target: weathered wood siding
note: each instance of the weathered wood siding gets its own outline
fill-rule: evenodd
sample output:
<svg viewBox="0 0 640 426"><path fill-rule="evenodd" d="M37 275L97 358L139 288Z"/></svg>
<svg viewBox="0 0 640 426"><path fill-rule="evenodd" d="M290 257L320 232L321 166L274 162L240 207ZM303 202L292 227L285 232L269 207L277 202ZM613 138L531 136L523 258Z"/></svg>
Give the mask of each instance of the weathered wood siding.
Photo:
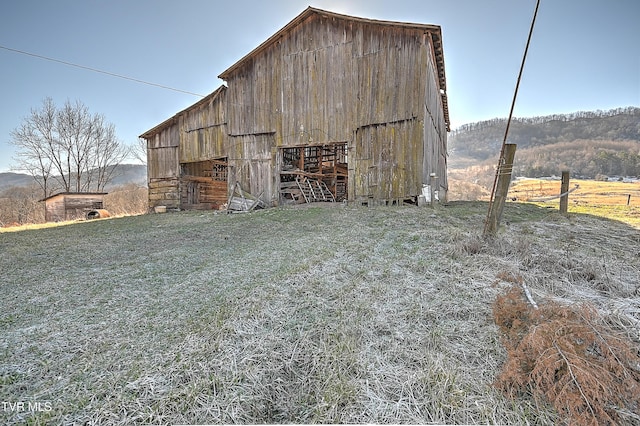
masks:
<svg viewBox="0 0 640 426"><path fill-rule="evenodd" d="M376 27L372 25L365 25L358 31L354 48L354 57L357 63L357 103L358 109L357 122L359 126L394 122L421 116L423 105L430 47L427 38L421 32L393 27Z"/></svg>
<svg viewBox="0 0 640 426"><path fill-rule="evenodd" d="M195 210L201 210L220 209L227 201L227 192L228 190L226 181L215 181L210 178L194 176L187 176L182 178L180 183L181 195L180 207L184 209Z"/></svg>
<svg viewBox="0 0 640 426"><path fill-rule="evenodd" d="M437 177L437 187L433 190L438 190L446 199L446 193L448 189L447 170L447 127L444 115L440 91L438 83L435 65L431 56L429 56L429 66L427 67L426 90L424 109L424 119L425 123L424 130L425 147L423 161L423 184L430 185L430 176L433 172Z"/></svg>
<svg viewBox="0 0 640 426"><path fill-rule="evenodd" d="M242 188L271 205L279 203L280 175L283 165L279 149L309 145L347 144L348 175L346 179L348 200L374 200L392 202L414 197L422 193L422 186L431 183L430 173L437 174L440 191L446 191L446 142L448 118L443 101L444 72L439 27L416 24L393 23L349 17L310 8L220 76L228 83L210 95L148 133L150 206L163 204L169 207L178 207L207 185L181 182L181 165L223 158L228 158L228 190L239 183ZM210 189L203 189L205 198Z"/></svg>
<svg viewBox="0 0 640 426"><path fill-rule="evenodd" d="M179 163L185 163L203 161L226 156L227 131L226 118L226 103L225 105L226 90L221 87L216 95L208 97L179 115L180 142Z"/></svg>
<svg viewBox="0 0 640 426"><path fill-rule="evenodd" d="M229 185L232 189L238 181L243 190L248 192L264 201L268 205L276 205L279 195L275 183L277 171L273 167L275 161L274 135L274 133L249 135L230 137L229 170Z"/></svg>
<svg viewBox="0 0 640 426"><path fill-rule="evenodd" d="M354 55L357 65L357 108L357 128L355 134L355 143L350 168L352 168L350 199L364 201L393 202L420 195L425 177L420 159L436 140L426 138L424 116L427 73L433 71L433 62L429 61L431 48L428 37L421 32L393 27L377 28L371 25L363 25L356 35L354 45Z"/></svg>
<svg viewBox="0 0 640 426"><path fill-rule="evenodd" d="M92 193L63 193L51 197L45 200L45 219L49 222L65 221L85 218L86 213L90 210L98 208L103 208L103 204L104 194Z"/></svg>
<svg viewBox="0 0 640 426"><path fill-rule="evenodd" d="M351 140L352 136L356 99L354 89L354 62L352 56L352 43L353 31L348 23L334 18L313 16L280 40L279 47L282 57L282 65L280 69L282 84L281 108L283 112L282 117L282 136L280 145L287 146L298 145L302 143L319 143Z"/></svg>
<svg viewBox="0 0 640 426"><path fill-rule="evenodd" d="M229 135L236 136L255 134L272 133L276 131L276 123L280 114L277 105L277 101L280 91L279 71L279 61L277 47L267 51L262 55L252 60L234 77L233 82L228 82L227 97L227 105L229 128Z"/></svg>
<svg viewBox="0 0 640 426"><path fill-rule="evenodd" d="M423 125L421 120L413 119L384 124L376 124L359 128L355 137L355 158L350 159L350 194L353 200L368 203L372 200L392 203L421 193L422 187L422 164L415 159L423 157L423 145L415 141L422 141Z"/></svg>
<svg viewBox="0 0 640 426"><path fill-rule="evenodd" d="M149 207L152 208L156 206L166 206L170 208L179 208L179 167L178 156L180 140L180 135L177 121L168 127L160 131L151 138L147 140L147 164L149 195Z"/></svg>
<svg viewBox="0 0 640 426"><path fill-rule="evenodd" d="M229 125L231 134L244 135L275 132L275 142L278 147L350 140L350 169L354 174L351 178L349 198L369 197L391 200L406 198L419 195L431 169L435 168L442 150L431 145L443 143L443 139L430 130L434 119L439 127L444 124L441 104L429 37L423 30L343 20L328 16L313 15L279 39L277 43L250 59L243 67L228 79ZM245 151L244 161L268 162L269 158L259 153L254 157ZM272 182L273 175L254 172L267 180L258 186L265 190ZM427 109L434 117L426 117L425 102L431 103ZM430 99L424 100L428 90Z"/></svg>
<svg viewBox="0 0 640 426"><path fill-rule="evenodd" d="M57 196L45 201L45 220L48 222L55 222L62 221L66 220L66 214L64 200L63 196Z"/></svg>

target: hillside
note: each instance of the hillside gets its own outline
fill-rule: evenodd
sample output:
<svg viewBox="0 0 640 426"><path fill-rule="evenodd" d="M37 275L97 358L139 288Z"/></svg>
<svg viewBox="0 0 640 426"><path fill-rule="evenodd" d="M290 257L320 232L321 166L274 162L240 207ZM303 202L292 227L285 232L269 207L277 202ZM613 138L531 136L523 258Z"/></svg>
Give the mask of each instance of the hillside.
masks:
<svg viewBox="0 0 640 426"><path fill-rule="evenodd" d="M618 425L638 422L637 403L627 389L640 374L639 363L626 348L639 344L640 231L620 223L585 215L560 216L548 209L508 202L504 214L505 229L491 241L478 236L486 211L486 203L454 203L434 209L411 207L358 208L332 204L269 209L234 215L195 211L92 221L25 232L0 232L0 293L0 401L40 401L45 410L0 411L0 424L108 423L113 424L274 423L559 424L574 406L588 414L578 392L582 384L592 412L614 416ZM556 409L536 392L541 383L518 389L507 383L516 372L501 369L518 348L506 349L509 313L520 313L517 331L537 316L522 296L521 285L526 284L546 317L566 325L562 331L548 333L550 322L540 322L536 336L555 336L543 358L561 367L536 366L538 375L551 373L563 386ZM572 309L574 302L589 302L601 316L582 309L583 325L599 334L571 334L577 327L570 312L559 319L547 315ZM582 380L591 370L579 363L584 359L599 367L600 359L610 362L597 372L597 382L608 394ZM569 382L566 366L578 365L575 382ZM618 366L625 368L625 375L611 376Z"/></svg>
<svg viewBox="0 0 640 426"><path fill-rule="evenodd" d="M533 177L558 175L560 170L569 169L575 175L592 178L599 174L607 175L640 176L640 108L628 107L608 111L580 112L572 114L527 118L517 118L512 121L507 142L518 144L518 150L516 154L515 171L518 175ZM487 162L495 163L503 139L506 126L506 119L495 119L462 126L451 133L449 140L449 149L452 169L473 165L477 166Z"/></svg>
<svg viewBox="0 0 640 426"><path fill-rule="evenodd" d="M14 187L21 187L30 186L33 182L33 178L27 174L8 172L2 172L0 175L0 192L6 189Z"/></svg>
<svg viewBox="0 0 640 426"><path fill-rule="evenodd" d="M132 183L144 186L146 185L146 166L142 165L122 164L116 167L113 180L106 188L107 191L115 187ZM0 193L5 190L14 187L26 187L31 186L34 182L33 177L27 174L8 172L4 173L0 173Z"/></svg>

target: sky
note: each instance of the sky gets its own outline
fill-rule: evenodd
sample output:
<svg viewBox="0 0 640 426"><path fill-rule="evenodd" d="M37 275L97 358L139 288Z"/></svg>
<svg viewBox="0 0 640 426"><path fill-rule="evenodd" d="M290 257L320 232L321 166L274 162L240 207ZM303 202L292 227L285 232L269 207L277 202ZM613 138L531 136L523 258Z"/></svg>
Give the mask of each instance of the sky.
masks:
<svg viewBox="0 0 640 426"><path fill-rule="evenodd" d="M56 105L79 101L114 125L120 142L135 145L139 135L201 99L191 93L207 95L224 83L216 77L292 20L308 6L365 18L439 25L442 29L451 128L468 123L508 116L534 10L537 0L197 0L24 0L0 2L0 172L12 171L17 163L9 135L49 96ZM514 112L517 118L640 105L640 0L541 0ZM6 47L183 91L171 90L10 51Z"/></svg>

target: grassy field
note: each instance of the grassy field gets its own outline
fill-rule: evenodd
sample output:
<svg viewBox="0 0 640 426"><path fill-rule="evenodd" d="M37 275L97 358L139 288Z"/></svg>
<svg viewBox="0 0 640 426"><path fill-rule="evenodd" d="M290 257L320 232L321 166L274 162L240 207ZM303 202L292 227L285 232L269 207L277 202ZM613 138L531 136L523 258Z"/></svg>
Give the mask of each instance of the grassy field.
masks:
<svg viewBox="0 0 640 426"><path fill-rule="evenodd" d="M569 213L585 213L622 221L640 229L640 182L601 181L572 179L569 184L570 189L568 209ZM518 201L531 202L544 206L558 208L561 182L557 180L549 180L522 178L513 181L508 195L518 198Z"/></svg>
<svg viewBox="0 0 640 426"><path fill-rule="evenodd" d="M499 236L489 241L481 238L486 202L456 202L433 209L410 206L366 208L327 204L264 210L234 215L194 212L159 214L83 222L57 227L0 233L0 395L2 424L263 423L337 423L558 424L557 414L543 402L524 395L510 400L491 386L507 356L492 316L492 302L511 284L500 277L522 276L538 303L550 299L566 302L590 301L633 342L640 343L640 231L617 221L579 214L564 217L548 209L529 204L507 203Z"/></svg>

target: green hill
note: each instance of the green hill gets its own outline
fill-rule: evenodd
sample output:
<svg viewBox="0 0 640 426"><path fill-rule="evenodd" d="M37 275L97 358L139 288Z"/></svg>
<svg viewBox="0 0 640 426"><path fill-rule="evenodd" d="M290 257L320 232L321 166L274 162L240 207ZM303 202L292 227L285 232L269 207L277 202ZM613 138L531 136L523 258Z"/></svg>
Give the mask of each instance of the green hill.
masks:
<svg viewBox="0 0 640 426"><path fill-rule="evenodd" d="M113 174L113 179L107 187L107 191L115 187L132 183L143 186L146 185L146 165L123 164L119 164ZM34 180L32 176L22 173L5 172L0 174L0 193L4 190L16 187L28 187L34 184Z"/></svg>
<svg viewBox="0 0 640 426"><path fill-rule="evenodd" d="M640 176L640 108L628 107L606 111L582 112L527 118L516 118L511 123L507 142L517 144L515 171L518 175L530 177L558 174L560 170L569 169L575 175L594 178L597 174L632 176ZM500 150L506 126L506 119L494 119L486 121L464 125L452 132L449 138L449 151L454 167L457 161L464 159L466 164L480 164L487 160L495 160Z"/></svg>

